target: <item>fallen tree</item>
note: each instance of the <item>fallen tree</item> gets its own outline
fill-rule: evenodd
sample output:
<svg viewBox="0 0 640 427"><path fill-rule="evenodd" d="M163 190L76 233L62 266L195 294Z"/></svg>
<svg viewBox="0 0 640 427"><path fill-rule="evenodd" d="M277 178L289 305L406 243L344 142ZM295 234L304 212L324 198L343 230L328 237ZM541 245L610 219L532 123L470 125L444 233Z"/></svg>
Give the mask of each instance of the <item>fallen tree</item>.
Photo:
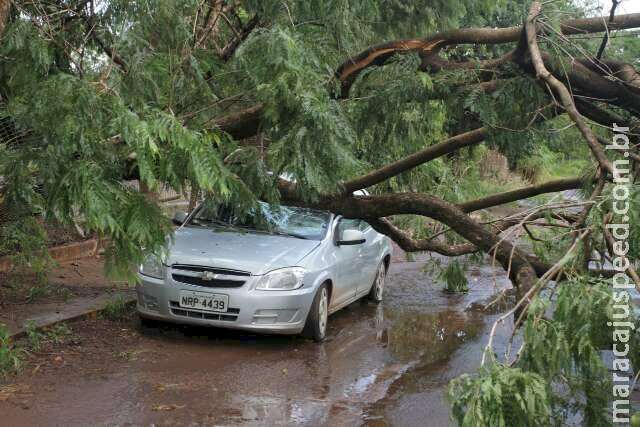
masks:
<svg viewBox="0 0 640 427"><path fill-rule="evenodd" d="M153 201L122 184L123 177L134 177L152 192L163 186L223 200L244 211L260 200L314 207L368 221L375 229L390 236L405 251L430 251L452 257L483 253L503 267L518 290L516 324L529 328L549 325L539 310L541 289L554 293L562 280L579 294L596 309L601 300L588 293L602 284L588 268L594 257L611 258L611 237L607 232L613 180L629 176L631 200L637 200L635 180L640 114L636 52L621 48L639 34L628 30L640 27L640 14L565 18L582 10L550 10L546 16L536 2L526 14L518 2L508 2L507 13L493 2L458 1L400 7L380 2L341 8L324 1L249 2L239 1L132 2L108 1L98 8L92 0L60 2L22 1L0 2L2 129L0 147L1 204L6 211L37 213L52 221L69 222L80 214L85 230L109 237L108 264L123 274L149 250L161 248L171 227ZM461 399L456 418L463 424L482 411L496 410L502 418L511 410L550 425L552 384L560 374L574 387L589 369L600 372L594 358L583 364L567 334L561 338L543 335L566 346L564 365L551 373L534 364L532 354L548 362L533 336L526 335L526 345L487 368L478 381L513 378L501 368L518 365L530 387L544 385L537 398L545 410L535 415L503 403L487 408L469 396ZM537 182L483 187L479 153L488 147L505 155L515 175L534 157L541 162L534 169L544 169L544 154L551 152L579 161L579 170ZM602 421L602 411L591 414L588 407L605 407L600 385L585 387L584 418L594 425ZM538 205L496 218L495 208L526 200ZM609 153L604 148L617 132L630 140L628 150ZM628 274L639 285L635 271L640 245L630 242ZM556 192L582 191L580 200L539 199ZM572 330L564 317L551 326L566 332ZM586 337L577 333L596 351L596 333ZM353 191L366 188L370 196L354 196ZM505 424L518 425L523 420L514 415ZM532 252L517 236L526 235ZM631 228L637 229L637 217L632 213ZM277 180L284 172L294 181Z"/></svg>

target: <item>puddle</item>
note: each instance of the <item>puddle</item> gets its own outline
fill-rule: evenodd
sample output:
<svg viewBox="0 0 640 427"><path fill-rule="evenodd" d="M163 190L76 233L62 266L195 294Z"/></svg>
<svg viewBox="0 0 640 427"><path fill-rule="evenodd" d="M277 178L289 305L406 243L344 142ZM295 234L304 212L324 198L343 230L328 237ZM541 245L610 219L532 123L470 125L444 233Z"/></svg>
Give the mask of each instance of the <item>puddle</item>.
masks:
<svg viewBox="0 0 640 427"><path fill-rule="evenodd" d="M505 274L488 266L472 267L468 273L470 292L464 295L450 296L441 292L442 285L435 284L411 263L398 264L399 292L387 301L384 310L387 327L385 331L386 341L390 352L399 359L414 359L414 365L388 388L385 397L368 405L363 414L365 424L380 426L445 426L450 425L447 397L447 388L450 380L464 373L473 372L479 365L493 322L513 304L513 297L509 295L511 286ZM498 328L495 344L497 349L504 349L510 330L507 326ZM484 308L490 303L489 310Z"/></svg>
<svg viewBox="0 0 640 427"><path fill-rule="evenodd" d="M30 390L39 390L31 399L31 410L27 411L0 402L0 408L15 425L29 424L41 419L65 420L67 425L130 423L134 425L282 425L335 426L348 425L439 426L448 424L447 383L452 377L474 370L480 362L482 347L494 318L505 306L496 303L489 314L481 308L511 285L502 272L496 274L488 265L470 269L470 293L456 296L446 295L422 268L427 259L423 257L417 262L392 264L384 303L378 306L366 302L354 304L330 317L327 342L316 344L294 337L261 336L226 330L186 327L170 327L148 331L126 348L111 349L119 358L112 366L66 367L44 376L33 376ZM100 380L86 372L101 369ZM108 405L98 396L109 397Z"/></svg>

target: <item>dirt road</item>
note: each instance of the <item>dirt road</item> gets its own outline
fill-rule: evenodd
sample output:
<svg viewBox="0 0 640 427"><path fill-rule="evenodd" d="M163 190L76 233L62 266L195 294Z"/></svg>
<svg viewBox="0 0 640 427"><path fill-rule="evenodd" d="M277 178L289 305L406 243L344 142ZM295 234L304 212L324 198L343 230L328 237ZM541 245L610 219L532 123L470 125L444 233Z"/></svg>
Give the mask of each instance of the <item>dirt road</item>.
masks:
<svg viewBox="0 0 640 427"><path fill-rule="evenodd" d="M368 303L358 303L330 317L328 340L319 345L296 338L251 335L215 329L173 326L142 330L135 319L122 322L99 319L72 323L73 334L62 344L54 344L33 354L27 368L17 376L0 383L0 424L13 426L174 425L307 425L448 426L448 407L445 397L448 380L479 365L481 348L495 315L467 309L473 301L489 300L497 291L509 286L502 272L496 277L489 267L472 267L469 272L471 292L463 296L446 296L422 269L424 262L392 264L384 303L379 306Z"/></svg>

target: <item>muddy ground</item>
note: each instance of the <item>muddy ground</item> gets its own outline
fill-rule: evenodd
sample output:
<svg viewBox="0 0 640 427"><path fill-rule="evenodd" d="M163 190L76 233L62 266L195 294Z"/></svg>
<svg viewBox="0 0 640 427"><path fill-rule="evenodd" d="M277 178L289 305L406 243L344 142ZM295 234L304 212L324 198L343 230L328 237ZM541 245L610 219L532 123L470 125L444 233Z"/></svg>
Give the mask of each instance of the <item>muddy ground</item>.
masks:
<svg viewBox="0 0 640 427"><path fill-rule="evenodd" d="M166 325L160 328L142 329L134 315L122 321L99 319L71 323L71 334L44 341L38 351L32 350L21 373L0 381L0 424L14 426L177 425L440 426L449 425L446 389L450 378L476 369L491 325L498 315L477 310L473 302L491 300L497 292L510 286L503 273L487 267L472 267L469 271L470 291L467 295L447 296L422 268L427 260L423 258L418 262L392 263L383 305L356 303L330 317L328 339L323 344L315 344L296 337L261 336L216 329ZM498 345L506 334L500 331Z"/></svg>
<svg viewBox="0 0 640 427"><path fill-rule="evenodd" d="M104 260L100 257L88 257L56 264L43 278L33 274L17 275L11 275L0 273L0 324L6 325L12 333L20 329L28 322L48 318L63 317L76 307L81 311L84 307L88 307L121 294L129 295L133 293L126 282L109 280L104 275Z"/></svg>

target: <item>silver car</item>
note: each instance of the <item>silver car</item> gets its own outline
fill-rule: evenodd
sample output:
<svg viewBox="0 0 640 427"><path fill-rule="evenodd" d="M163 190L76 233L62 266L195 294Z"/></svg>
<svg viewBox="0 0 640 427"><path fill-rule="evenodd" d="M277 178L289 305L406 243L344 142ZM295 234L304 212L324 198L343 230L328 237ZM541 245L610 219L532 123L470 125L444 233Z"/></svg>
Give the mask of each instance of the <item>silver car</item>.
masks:
<svg viewBox="0 0 640 427"><path fill-rule="evenodd" d="M179 212L173 220L179 225L168 253L162 257L149 255L139 269L138 298L137 309L143 321L156 320L283 334L301 334L316 341L325 339L328 315L363 297L367 297L377 303L382 302L385 279L391 256L392 247L389 238L376 232L367 222L337 216L328 212L296 207L276 207L261 202L253 215L237 216L228 208L201 206L189 215Z"/></svg>

